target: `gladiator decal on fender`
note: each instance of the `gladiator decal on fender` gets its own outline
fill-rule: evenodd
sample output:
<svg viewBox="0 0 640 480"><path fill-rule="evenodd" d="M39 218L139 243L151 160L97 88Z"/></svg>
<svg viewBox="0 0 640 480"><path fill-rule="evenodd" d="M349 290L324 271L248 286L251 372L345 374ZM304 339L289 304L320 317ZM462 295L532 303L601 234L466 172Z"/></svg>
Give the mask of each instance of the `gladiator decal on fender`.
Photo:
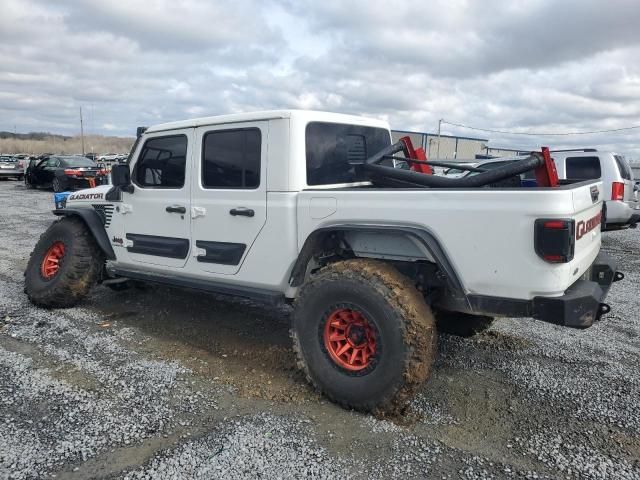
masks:
<svg viewBox="0 0 640 480"><path fill-rule="evenodd" d="M601 212L586 221L578 221L576 228L576 240L578 240L601 224L602 213Z"/></svg>
<svg viewBox="0 0 640 480"><path fill-rule="evenodd" d="M103 193L80 193L76 194L72 194L69 198L69 200L94 200L103 199L104 195Z"/></svg>

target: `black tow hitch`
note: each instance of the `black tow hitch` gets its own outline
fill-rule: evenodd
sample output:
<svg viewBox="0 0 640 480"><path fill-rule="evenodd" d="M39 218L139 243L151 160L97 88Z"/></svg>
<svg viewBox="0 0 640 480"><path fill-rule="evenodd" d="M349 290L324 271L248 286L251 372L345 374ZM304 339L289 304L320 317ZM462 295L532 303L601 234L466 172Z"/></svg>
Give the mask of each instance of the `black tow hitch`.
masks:
<svg viewBox="0 0 640 480"><path fill-rule="evenodd" d="M599 305L599 309L597 317L597 319L600 319L601 316L607 314L611 311L611 306L605 303L600 303Z"/></svg>
<svg viewBox="0 0 640 480"><path fill-rule="evenodd" d="M613 280L613 282L616 282L624 279L625 277L625 275L621 272L615 272Z"/></svg>

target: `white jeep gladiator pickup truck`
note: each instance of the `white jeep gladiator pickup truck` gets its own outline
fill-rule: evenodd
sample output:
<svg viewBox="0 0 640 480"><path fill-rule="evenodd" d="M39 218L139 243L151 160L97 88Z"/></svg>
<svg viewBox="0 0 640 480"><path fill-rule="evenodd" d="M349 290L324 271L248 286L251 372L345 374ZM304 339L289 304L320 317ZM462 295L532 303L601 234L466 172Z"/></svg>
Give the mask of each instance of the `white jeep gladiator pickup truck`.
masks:
<svg viewBox="0 0 640 480"><path fill-rule="evenodd" d="M292 335L299 362L313 385L342 406L366 411L399 407L428 376L436 350L436 328L467 333L485 328L494 316L530 317L570 327L588 327L610 309L603 301L612 282L623 278L610 258L600 252L601 236L602 184L598 181L558 184L552 160L544 152L507 166L463 178L438 177L429 173L430 163L406 141L392 145L389 124L380 120L322 112L286 110L208 117L141 128L127 164L112 167L112 184L72 193L54 213L59 217L39 239L25 271L25 290L32 302L48 308L76 305L97 282L116 288L132 279L254 298L269 302L293 302ZM549 186L520 188L518 175L525 170L546 173Z"/></svg>

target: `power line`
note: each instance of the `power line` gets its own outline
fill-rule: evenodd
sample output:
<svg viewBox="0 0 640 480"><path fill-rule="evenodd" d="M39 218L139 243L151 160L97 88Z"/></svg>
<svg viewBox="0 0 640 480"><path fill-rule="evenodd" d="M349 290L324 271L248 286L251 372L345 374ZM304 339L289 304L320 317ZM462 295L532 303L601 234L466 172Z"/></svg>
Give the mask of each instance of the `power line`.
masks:
<svg viewBox="0 0 640 480"><path fill-rule="evenodd" d="M636 129L640 129L640 125L613 129L600 130L577 132L550 133L516 132L498 130L475 127L465 125L446 121L447 120L441 120L442 123L463 128L485 132L504 134L515 135L538 136L560 136L583 135L603 133L608 133L624 131Z"/></svg>

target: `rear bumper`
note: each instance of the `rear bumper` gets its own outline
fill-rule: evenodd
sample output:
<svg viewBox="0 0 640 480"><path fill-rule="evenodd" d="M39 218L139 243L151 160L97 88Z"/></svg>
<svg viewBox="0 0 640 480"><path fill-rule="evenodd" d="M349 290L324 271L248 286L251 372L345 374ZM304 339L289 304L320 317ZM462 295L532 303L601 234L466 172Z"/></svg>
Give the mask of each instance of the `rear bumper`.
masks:
<svg viewBox="0 0 640 480"><path fill-rule="evenodd" d="M105 177L97 177L91 178L95 181L95 185L91 184L89 177L72 177L66 176L66 189L84 189L91 188L94 186L102 185L104 181Z"/></svg>
<svg viewBox="0 0 640 480"><path fill-rule="evenodd" d="M581 279L576 282L559 297L534 297L533 302L533 317L551 323L576 328L587 328L599 319L601 315L608 312L611 308L603 302L613 282L620 280L625 276L616 271L616 261L608 255L601 252L592 265L589 279Z"/></svg>
<svg viewBox="0 0 640 480"><path fill-rule="evenodd" d="M24 172L21 170L16 170L0 169L0 178L15 178L20 177L24 175Z"/></svg>
<svg viewBox="0 0 640 480"><path fill-rule="evenodd" d="M468 313L494 316L531 317L553 324L576 328L587 328L611 309L603 302L613 282L623 279L624 275L618 272L615 260L607 254L600 252L589 270L588 278L583 278L577 281L566 290L562 296L554 297L535 297L531 300L522 300L473 295L469 295L468 300L472 310Z"/></svg>
<svg viewBox="0 0 640 480"><path fill-rule="evenodd" d="M640 212L634 208L638 206L638 202L630 201L618 201L610 200L605 202L606 207L605 222L605 229L614 229L623 228L638 222L637 217L634 223L633 217Z"/></svg>

